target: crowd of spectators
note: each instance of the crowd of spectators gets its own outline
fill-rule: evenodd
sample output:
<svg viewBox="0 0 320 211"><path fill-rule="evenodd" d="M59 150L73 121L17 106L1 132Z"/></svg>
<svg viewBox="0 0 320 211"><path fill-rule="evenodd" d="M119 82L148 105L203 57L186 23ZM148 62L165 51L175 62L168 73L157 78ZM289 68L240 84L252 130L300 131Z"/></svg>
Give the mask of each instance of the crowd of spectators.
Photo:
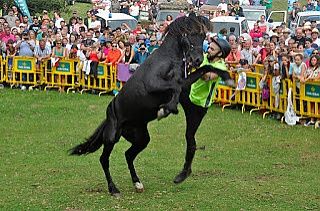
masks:
<svg viewBox="0 0 320 211"><path fill-rule="evenodd" d="M5 9L0 20L0 51L3 57L16 55L23 56L35 56L39 64L43 59L54 58L77 58L81 60L91 60L90 73L96 76L98 62L104 62L110 65L115 65L120 63L129 64L140 64L161 45L164 30L173 20L172 16L168 16L166 21L158 26L155 22L155 17L159 9L158 1L140 0L128 0L114 1L105 0L93 2L91 10L87 11L86 17L81 17L75 10L69 20L65 20L57 10L50 14L45 9L40 16L33 16L31 23L27 17L22 15L15 6ZM256 22L253 29L247 32L242 32L241 37L236 37L233 33L235 28L224 29L216 34L209 33L204 43L204 52L214 36L228 40L232 48L230 55L226 58L226 62L233 70L242 69L254 70L254 64L264 64L264 81L267 75L283 79L288 78L298 80L297 87L298 92L300 84L310 80L320 80L320 67L319 50L320 44L319 31L316 27L316 22L307 22L293 31L289 29L286 23L276 27L266 21L264 14ZM119 28L102 27L101 23L96 16L98 9L109 10L113 12L119 12L128 14L139 20L139 16L143 11L149 14L149 25L142 25L139 21L136 28L132 29L124 22ZM216 11L206 15L209 19L221 15L243 16L242 5L265 5L269 10L272 6L272 0L254 1L235 1L231 0L227 3L222 0ZM294 2L290 15L289 21L293 20L298 11L320 10L319 1L315 4L308 0L306 5L300 6L299 2ZM203 1L190 1L189 10L193 10L195 5L203 3ZM181 16L188 11L181 11ZM315 121L312 118L310 125ZM277 80L273 80L275 85Z"/></svg>

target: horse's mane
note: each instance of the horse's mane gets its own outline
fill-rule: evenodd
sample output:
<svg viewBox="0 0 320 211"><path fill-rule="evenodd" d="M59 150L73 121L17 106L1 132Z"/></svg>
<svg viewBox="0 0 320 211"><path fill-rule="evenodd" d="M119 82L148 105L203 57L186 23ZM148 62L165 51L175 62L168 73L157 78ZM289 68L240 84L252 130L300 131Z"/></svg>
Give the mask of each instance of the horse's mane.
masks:
<svg viewBox="0 0 320 211"><path fill-rule="evenodd" d="M176 36L178 35L191 34L205 34L209 31L212 31L213 27L211 21L210 23L209 19L203 16L197 16L193 13L190 13L188 17L186 16L180 17L175 20L167 27L166 28L164 34L168 34Z"/></svg>

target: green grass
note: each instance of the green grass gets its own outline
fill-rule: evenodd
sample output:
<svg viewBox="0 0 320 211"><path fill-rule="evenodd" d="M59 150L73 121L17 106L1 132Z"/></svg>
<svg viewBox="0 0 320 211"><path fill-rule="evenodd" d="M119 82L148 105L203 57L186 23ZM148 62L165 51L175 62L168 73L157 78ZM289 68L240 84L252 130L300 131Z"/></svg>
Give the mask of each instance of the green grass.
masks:
<svg viewBox="0 0 320 211"><path fill-rule="evenodd" d="M111 173L122 194L121 199L115 199L108 194L104 176L99 161L101 150L93 154L82 157L69 157L66 151L81 142L92 133L105 116L105 109L111 97L99 97L92 95L68 94L59 94L55 92L23 92L19 90L2 89L0 93L0 115L1 119L0 130L0 210L117 210L290 210L320 209L320 153L319 130L299 126L291 127L270 119L263 120L257 113L251 116L247 113L243 114L238 110L227 110L221 113L221 108L217 106L210 108L197 134L198 146L206 146L205 150L197 151L194 162L192 176L180 185L173 184L172 180L182 167L185 149L184 136L184 118L183 113L158 121L151 122L149 126L151 141L147 149L140 154L135 162L138 173L145 187L145 193L135 193L123 155L129 144L122 139L116 146L111 157Z"/></svg>

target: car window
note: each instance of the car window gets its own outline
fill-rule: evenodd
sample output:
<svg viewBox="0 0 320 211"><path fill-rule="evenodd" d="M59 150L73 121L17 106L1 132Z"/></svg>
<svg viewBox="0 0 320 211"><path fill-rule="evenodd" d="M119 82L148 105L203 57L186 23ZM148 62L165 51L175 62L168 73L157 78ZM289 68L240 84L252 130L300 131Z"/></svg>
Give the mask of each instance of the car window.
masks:
<svg viewBox="0 0 320 211"><path fill-rule="evenodd" d="M171 15L173 18L173 20L178 17L179 13L179 11L162 11L160 10L156 18L157 23L158 22L161 21L165 21L168 15Z"/></svg>
<svg viewBox="0 0 320 211"><path fill-rule="evenodd" d="M254 11L244 10L243 12L246 19L250 21L256 21L260 19L261 15L265 15L265 12L263 11Z"/></svg>
<svg viewBox="0 0 320 211"><path fill-rule="evenodd" d="M320 20L320 16L301 16L299 23L299 26L302 26L303 25L305 21L319 21Z"/></svg>
<svg viewBox="0 0 320 211"><path fill-rule="evenodd" d="M224 28L227 29L229 35L230 31L230 27L234 27L235 29L235 35L238 36L240 35L240 31L239 27L240 27L238 23L226 22L213 22L213 25L214 31L218 33L220 30Z"/></svg>
<svg viewBox="0 0 320 211"><path fill-rule="evenodd" d="M126 23L131 29L135 29L137 24L138 23L134 20L129 20L130 19L126 20L109 20L107 21L107 25L111 27L113 29L114 29L121 26L122 23Z"/></svg>
<svg viewBox="0 0 320 211"><path fill-rule="evenodd" d="M205 4L207 5L211 5L216 6L220 3L220 0L207 0Z"/></svg>

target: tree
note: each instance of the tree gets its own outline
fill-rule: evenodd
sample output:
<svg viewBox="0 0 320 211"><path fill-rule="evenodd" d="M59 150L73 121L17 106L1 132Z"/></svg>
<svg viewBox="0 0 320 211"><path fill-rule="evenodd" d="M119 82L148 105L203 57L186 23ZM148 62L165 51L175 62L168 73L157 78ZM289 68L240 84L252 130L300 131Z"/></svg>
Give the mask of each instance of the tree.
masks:
<svg viewBox="0 0 320 211"><path fill-rule="evenodd" d="M30 13L33 14L38 13L42 13L43 10L47 10L48 12L56 10L62 11L66 4L65 0L56 0L52 1L44 0L28 0L27 3L27 4L29 8Z"/></svg>

